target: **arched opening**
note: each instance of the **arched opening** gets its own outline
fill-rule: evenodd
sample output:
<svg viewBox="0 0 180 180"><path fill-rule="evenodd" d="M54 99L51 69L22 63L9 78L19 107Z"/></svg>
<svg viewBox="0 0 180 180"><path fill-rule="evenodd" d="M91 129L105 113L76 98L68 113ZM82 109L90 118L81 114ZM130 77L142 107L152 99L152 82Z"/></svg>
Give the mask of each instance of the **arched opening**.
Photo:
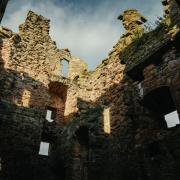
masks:
<svg viewBox="0 0 180 180"><path fill-rule="evenodd" d="M80 127L76 132L76 136L78 141L80 145L88 147L89 141L89 137L88 128L86 127Z"/></svg>
<svg viewBox="0 0 180 180"><path fill-rule="evenodd" d="M95 155L93 149L90 147L89 142L89 131L87 127L83 126L84 127L80 127L76 132L76 137L80 146L80 150L86 163L90 162L94 162L95 160Z"/></svg>
<svg viewBox="0 0 180 180"><path fill-rule="evenodd" d="M152 91L146 95L144 97L142 102L144 106L145 106L151 110L152 111L160 115L164 115L163 116L175 110L176 108L172 97L171 94L170 90L168 86L164 86L159 88L158 88Z"/></svg>
<svg viewBox="0 0 180 180"><path fill-rule="evenodd" d="M65 77L69 77L68 76L69 62L65 59L64 59L60 61L61 68L60 72L60 76L61 75Z"/></svg>
<svg viewBox="0 0 180 180"><path fill-rule="evenodd" d="M61 83L57 82L51 82L49 85L49 90L51 97L51 101L49 105L50 108L47 109L51 110L51 119L55 120L55 122L60 123L62 123L64 118L65 106L67 95L67 91L68 87L65 85Z"/></svg>
<svg viewBox="0 0 180 180"><path fill-rule="evenodd" d="M158 116L165 120L168 128L175 126L177 125L175 124L179 124L179 118L175 104L171 94L170 90L168 86L163 86L152 91L146 95L144 97L142 101L143 105L153 112Z"/></svg>
<svg viewBox="0 0 180 180"><path fill-rule="evenodd" d="M89 135L88 128L83 126L84 127L81 127L76 131L75 136L76 134L76 139L74 149L75 150L74 153L77 159L78 157L79 161L79 163L80 171L76 173L79 174L79 179L83 179L86 180L88 176L88 172L87 167L89 151Z"/></svg>

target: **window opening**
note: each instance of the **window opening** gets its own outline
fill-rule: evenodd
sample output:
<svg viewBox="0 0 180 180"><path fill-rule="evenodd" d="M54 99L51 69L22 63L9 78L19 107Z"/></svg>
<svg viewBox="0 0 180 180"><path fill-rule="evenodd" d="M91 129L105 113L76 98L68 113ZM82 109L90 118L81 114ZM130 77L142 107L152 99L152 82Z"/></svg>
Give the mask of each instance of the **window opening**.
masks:
<svg viewBox="0 0 180 180"><path fill-rule="evenodd" d="M140 82L138 85L139 93L140 97L143 97L144 92L143 89L142 84Z"/></svg>
<svg viewBox="0 0 180 180"><path fill-rule="evenodd" d="M178 112L176 111L178 110L174 111L170 113L169 113L164 116L167 124L168 128L174 127L178 124L180 124L179 119Z"/></svg>
<svg viewBox="0 0 180 180"><path fill-rule="evenodd" d="M41 142L40 144L39 155L41 155L48 156L49 154L49 152L50 144L46 142Z"/></svg>
<svg viewBox="0 0 180 180"><path fill-rule="evenodd" d="M76 132L77 139L80 145L83 146L88 147L89 141L89 135L88 128L86 127L80 127Z"/></svg>
<svg viewBox="0 0 180 180"><path fill-rule="evenodd" d="M49 122L53 122L55 120L56 114L56 109L54 108L49 107L46 112L46 120Z"/></svg>
<svg viewBox="0 0 180 180"><path fill-rule="evenodd" d="M60 74L65 77L69 76L68 75L68 70L69 62L68 61L64 59L65 60L63 60L59 63L61 63L61 70Z"/></svg>
<svg viewBox="0 0 180 180"><path fill-rule="evenodd" d="M109 108L105 108L103 112L103 116L104 126L104 132L108 134L112 133L111 132L110 116L110 108L108 107Z"/></svg>
<svg viewBox="0 0 180 180"><path fill-rule="evenodd" d="M158 88L157 88L151 91L145 95L144 96L142 100L142 104L149 109L158 115L162 115L162 117L167 114L176 110L176 108L171 94L170 90L168 86L163 86Z"/></svg>

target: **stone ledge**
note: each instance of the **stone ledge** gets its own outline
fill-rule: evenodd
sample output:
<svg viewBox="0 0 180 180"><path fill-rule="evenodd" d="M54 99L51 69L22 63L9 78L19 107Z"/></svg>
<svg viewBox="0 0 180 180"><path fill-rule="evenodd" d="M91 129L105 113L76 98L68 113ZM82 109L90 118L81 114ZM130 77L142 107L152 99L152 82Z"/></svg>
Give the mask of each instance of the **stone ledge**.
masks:
<svg viewBox="0 0 180 180"><path fill-rule="evenodd" d="M3 38L11 38L14 34L10 29L0 26L0 37Z"/></svg>
<svg viewBox="0 0 180 180"><path fill-rule="evenodd" d="M71 85L71 80L68 78L62 76L52 75L50 77L50 81L53 82L58 82L64 85L69 86Z"/></svg>

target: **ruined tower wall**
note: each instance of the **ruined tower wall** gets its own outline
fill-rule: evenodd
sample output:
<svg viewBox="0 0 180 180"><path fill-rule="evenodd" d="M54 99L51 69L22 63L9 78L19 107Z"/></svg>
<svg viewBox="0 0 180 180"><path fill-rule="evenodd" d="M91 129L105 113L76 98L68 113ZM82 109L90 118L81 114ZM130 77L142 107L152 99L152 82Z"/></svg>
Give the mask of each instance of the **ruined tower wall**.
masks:
<svg viewBox="0 0 180 180"><path fill-rule="evenodd" d="M20 28L20 33L16 34L5 29L1 31L1 70L0 85L1 93L0 132L2 136L0 156L4 158L5 163L2 167L10 166L9 171L14 173L18 163L19 173L25 163L20 162L11 166L10 160L17 161L23 159L21 155L16 159L10 148L16 149L18 154L30 154L29 165L37 164L37 169L42 170L39 163L38 148L41 140L51 143L50 161L46 158L44 162L50 165L43 169L45 173L50 172L45 178L75 180L83 179L104 180L132 179L136 180L145 179L166 179L176 180L179 175L175 168L179 166L179 147L178 143L179 131L178 127L168 130L161 114L155 113L143 104L140 90L138 84L142 82L144 96L161 85L173 84L176 91L172 93L179 99L179 71L177 71L179 59L179 50L169 49L156 54L154 50L157 41L163 48L169 33L168 45L178 47L176 33L172 35L171 30L163 31L165 35L157 39L156 31L145 34L142 25L145 20L136 10L132 9L123 13L119 18L123 21L126 31L122 36L104 61L93 72L87 72L85 63L78 59L73 57L67 49L57 49L55 44L48 35L50 21L29 11L26 21ZM62 126L45 121L45 106L56 109L57 121L65 120ZM68 79L59 75L61 67L59 61L65 59L69 62L69 68ZM144 60L146 65L141 65L136 74L128 73ZM121 55L125 53L125 48L129 54L123 59ZM29 180L36 176L36 171L33 170L34 175L28 176ZM158 59L156 66L151 61ZM135 52L131 47L135 41ZM23 177L17 179L26 179L26 172ZM147 52L155 54L152 58ZM9 141L8 147L4 144ZM142 38L146 35L145 42ZM28 170L27 165L23 170ZM173 71L172 77L169 72ZM7 130L12 133L7 134ZM54 168L52 173L50 168ZM13 177L18 177L16 173ZM15 143L21 141L24 143Z"/></svg>
<svg viewBox="0 0 180 180"><path fill-rule="evenodd" d="M69 92L68 98L71 99L71 103L78 108L78 112L74 114L74 116L69 124L65 128L61 137L58 142L59 146L54 156L62 154L65 156L65 165L67 168L67 179L81 179L84 175L90 179L110 179L129 178L134 179L138 176L143 176L139 170L139 162L135 162L134 158L138 159L135 155L135 151L132 150L135 146L134 142L137 129L147 127L157 129L159 128L155 118L144 108L138 103L138 91L136 91L136 87L131 80L124 75L125 65L120 64L119 59L119 55L132 41L135 33L127 31L120 39L109 54L109 57L102 62L93 72L82 74L77 81L79 88L76 89L77 92L74 97L74 91ZM89 156L84 158L84 145L79 142L76 133L76 132L83 127L87 127L89 139L86 152ZM142 124L137 123L140 119ZM129 172L134 172L132 173L127 173L127 167Z"/></svg>
<svg viewBox="0 0 180 180"><path fill-rule="evenodd" d="M12 176L21 179L27 179L26 174L30 179L37 175L37 171L41 169L39 166L39 157L38 153L41 141L54 142L62 126L58 130L55 125L60 126L64 120L64 111L68 89L74 79L66 77L62 77L60 73L62 67L60 61L64 59L68 60L71 68L69 73L73 74L73 70L77 76L78 74L76 67L79 65L83 71L87 68L81 60L74 59L71 63L71 55L68 49L58 49L55 44L51 39L49 35L49 20L37 15L30 11L24 24L20 26L20 32L17 34L3 27L0 31L0 100L1 117L0 124L1 137L0 148L0 157L3 162L1 175L5 176ZM48 123L45 119L46 112L44 111L49 108L55 108L56 113L55 122L53 123ZM28 168L33 171L31 173L27 173ZM19 174L20 171L24 171L24 173ZM27 155L29 157L24 160ZM34 168L37 164L37 169ZM49 172L48 168L46 171Z"/></svg>
<svg viewBox="0 0 180 180"><path fill-rule="evenodd" d="M130 64L128 61L125 66L119 63L119 56L126 48L130 48L132 41L138 39L140 43L142 34L140 33L139 40L135 34L127 28L127 32L121 38L110 53L108 58L92 72L87 73L80 76L77 82L79 85L78 93L76 93L77 99L73 96L73 91L69 93L69 97L71 104L78 108L78 112L74 116L72 120L65 129L59 141L61 145L57 151L65 157L65 165L67 168L67 179L82 179L84 175L90 179L153 179L169 179L167 178L175 179L178 175L178 171L172 170L179 165L172 157L179 147L172 146L170 139L174 142L179 133L178 127L171 131L168 130L163 116L155 113L141 103L141 93L138 87L140 80L134 80L125 73ZM145 94L152 90L151 86L154 87L161 85L165 82L176 81L179 77L176 64L179 56L177 50L175 53L171 48L166 52L159 52L163 58L164 63L159 66L156 70L150 65L145 68L143 75L145 79L143 82L148 84L147 89L143 89ZM88 128L89 137L88 152L89 156L86 160L80 153L84 154L83 145L79 142L76 133L82 127ZM139 48L134 52L135 57L138 63L142 60L141 51L152 53L151 44L147 41L146 47L135 46ZM170 70L167 65L169 60L175 66ZM160 44L165 41L167 37L161 37L164 41L158 42ZM157 37L152 34L151 40ZM171 76L171 70L176 74ZM129 56L127 61L133 58ZM107 123L106 120L110 120L110 124ZM167 159L171 163L165 163ZM157 62L159 56L156 54ZM178 93L173 91L172 94ZM132 64L136 64L135 60ZM154 162L157 166L153 166ZM175 82L175 87L178 87ZM173 167L169 164L174 164ZM176 98L179 99L178 94ZM171 144L172 148L168 145Z"/></svg>
<svg viewBox="0 0 180 180"><path fill-rule="evenodd" d="M7 70L14 71L19 77L18 81L14 82L13 93L3 97L4 98L23 106L43 109L47 106L51 106L53 103L53 97L50 96L59 96L59 98L63 98L61 96L62 92L57 92L53 91L53 93L49 92L49 85L56 81L63 84L64 83L60 73L61 69L61 65L60 61L64 59L69 60L69 74L72 78L65 77L64 80L68 82L68 86L75 77L87 68L85 64L79 59L75 58L71 58L70 52L66 49L57 49L55 42L52 41L49 35L49 20L37 15L32 12L29 12L25 23L20 26L20 31L18 35L8 30L4 29L2 30L2 34L5 33L5 37L3 39L2 56L2 60L4 64L4 68ZM56 80L52 79L52 77L57 76ZM13 79L10 81L14 81Z"/></svg>

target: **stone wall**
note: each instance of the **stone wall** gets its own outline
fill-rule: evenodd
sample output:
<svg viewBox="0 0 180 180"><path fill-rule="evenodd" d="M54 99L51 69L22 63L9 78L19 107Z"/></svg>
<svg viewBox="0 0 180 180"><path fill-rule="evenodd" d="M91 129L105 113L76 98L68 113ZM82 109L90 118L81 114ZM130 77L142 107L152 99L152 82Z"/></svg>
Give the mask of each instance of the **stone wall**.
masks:
<svg viewBox="0 0 180 180"><path fill-rule="evenodd" d="M141 171L142 169L141 165L137 162L139 157L136 154L136 149L135 138L137 134L147 127L157 130L159 129L157 118L153 116L150 112L139 104L135 85L132 80L131 80L124 75L124 70L125 66L119 63L119 54L128 44L123 42L131 42L132 31L131 34L125 33L120 39L109 54L109 57L106 59L92 72L85 73L78 78L77 83L80 86L76 90L72 89L67 96L67 98L72 99L67 102L71 102L71 106L74 105L74 112L76 107L78 108L77 113L75 113L70 123L67 124L64 129L61 136L58 140L57 148L54 153L55 158L57 161L59 155L63 156L66 168L66 179L114 179L131 179L146 178ZM86 157L83 156L84 152L82 145L78 140L77 132L84 127L88 130L88 147L86 151ZM108 125L105 121L110 119L110 130L106 131ZM108 114L103 111L109 108ZM82 133L82 137L86 136Z"/></svg>
<svg viewBox="0 0 180 180"><path fill-rule="evenodd" d="M0 98L2 102L0 106L1 112L1 124L0 128L1 136L1 149L0 156L2 160L2 178L7 179L31 179L37 176L40 178L44 175L37 174L42 170L41 163L48 163L48 159L43 160L38 154L41 141L49 142L52 146L56 139L59 135L65 123L64 116L67 92L69 91L69 87L77 85L74 82L74 77L69 78L60 76L61 65L60 61L63 59L68 59L70 68L68 73L78 75L77 67L79 69L78 64L81 68L79 74L86 69L86 67L83 62L78 59L72 58L69 50L65 49L58 49L55 44L51 39L49 35L49 20L30 11L27 16L25 23L20 26L18 34L14 33L9 29L2 27L0 31ZM45 119L46 111L49 107L54 108L56 112L54 122L50 123ZM45 170L50 173L46 178L48 179L54 176L50 169ZM23 161L25 157L28 157L26 161ZM50 168L47 164L46 168ZM23 174L19 172L24 171Z"/></svg>
<svg viewBox="0 0 180 180"><path fill-rule="evenodd" d="M33 160L37 157L39 150L39 145L41 140L41 136L43 124L43 116L41 112L30 108L16 106L15 104L10 103L0 100L0 118L1 116L0 125L0 155L2 164L1 169L0 175L6 179L13 178L17 178L23 176L23 174L27 176L28 169L33 165ZM22 171L21 175L18 173Z"/></svg>
<svg viewBox="0 0 180 180"><path fill-rule="evenodd" d="M137 36L133 35L134 30L127 30L131 32L123 35L110 53L108 58L103 61L93 72L85 73L79 77L77 83L80 89L70 91L67 97L71 99L71 103L74 107L74 113L76 108L76 103L78 109L70 123L65 127L61 137L59 138L57 148L54 154L56 158L61 154L65 162L67 179L114 179L159 179L178 179L179 175L178 171L175 166L179 167L179 160L176 161L173 155L178 151L178 147L173 146L169 147L171 136L173 141L178 137L179 127L169 130L164 120L160 114L156 114L147 107L142 105L139 94L139 90L137 86L138 82L134 82L124 74L125 65L119 64L119 55L133 40ZM174 77L179 80L178 65L173 65L172 70L173 74L170 73L171 70L167 68L167 60L164 59L164 63L157 68L156 72L147 67L144 71L145 81L142 83L148 83L147 90L145 93L152 90L151 86L157 87L163 84L162 78L167 82L175 81ZM77 132L84 127L88 129L88 150L86 158L83 157L84 151L81 144L78 140ZM165 58L169 57L169 64L178 64L178 52L174 53L171 50L165 54L161 54ZM103 113L106 108L110 109L109 120L110 118L110 131L108 134L103 127L108 125ZM174 85L178 89L178 83ZM175 98L179 101L179 95ZM173 95L178 93L172 91ZM152 80L152 74L155 78ZM165 66L163 71L162 66ZM79 97L76 100L75 96Z"/></svg>
<svg viewBox="0 0 180 180"><path fill-rule="evenodd" d="M77 76L79 70L79 74L86 69L86 67L83 62L78 59L72 58L70 52L66 49L57 49L55 42L52 41L49 35L49 21L43 17L37 15L32 12L29 12L25 23L20 26L20 30L19 34L16 34L7 29L3 28L1 31L2 41L2 63L6 72L8 71L8 76L12 75L14 79L8 79L8 81L14 81L18 75L19 76L17 82L14 82L15 86L14 86L12 94L4 95L3 98L8 99L19 105L30 107L45 109L46 106L52 104L51 99L49 92L49 84L53 84L52 83L57 80L50 77L55 76L59 76L60 69L60 60L65 59L69 60L69 73L71 77L70 79L64 78L66 80L70 81L75 78L72 76ZM18 74L15 76L12 74L14 73Z"/></svg>
<svg viewBox="0 0 180 180"><path fill-rule="evenodd" d="M176 105L179 110L179 50L174 45L175 39L166 53L161 51L159 64L147 64L142 70L144 78L142 82L135 81L125 73L126 65L120 63L119 55L123 53L137 38L137 33L142 37L144 32L143 23L146 19L135 10L131 9L126 11L119 17L123 22L126 30L110 52L107 58L93 71L88 72L86 64L81 60L71 55L68 49L58 49L49 36L49 20L30 11L24 24L20 26L20 31L17 35L4 27L0 32L0 60L1 64L0 91L1 104L0 115L1 119L0 126L1 149L0 154L2 174L1 179L39 179L94 180L126 180L130 179L137 180L174 180L179 179L179 133L179 126L168 129L162 114L155 113L148 105L149 101L143 101L144 98L156 89L162 86L171 86L172 99L176 100ZM38 156L38 148L41 141L49 142L51 146L49 157ZM66 59L69 63L68 77L62 77L60 73L62 68L60 61ZM55 109L56 115L52 123L45 120L45 111L49 108ZM142 98L138 86L139 82L144 89ZM28 161L23 161L26 156ZM139 45L137 51L141 50Z"/></svg>

